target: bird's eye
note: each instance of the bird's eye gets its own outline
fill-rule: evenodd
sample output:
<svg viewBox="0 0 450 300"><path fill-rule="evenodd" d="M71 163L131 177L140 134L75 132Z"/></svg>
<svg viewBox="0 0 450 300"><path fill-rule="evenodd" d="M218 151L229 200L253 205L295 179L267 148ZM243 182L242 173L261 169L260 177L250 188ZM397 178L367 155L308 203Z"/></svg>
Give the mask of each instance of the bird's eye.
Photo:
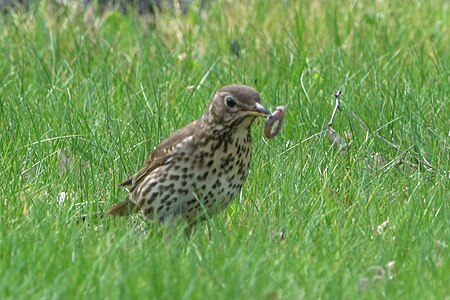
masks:
<svg viewBox="0 0 450 300"><path fill-rule="evenodd" d="M225 98L225 102L227 106L231 108L235 106L236 104L236 103L233 97L229 95L228 94Z"/></svg>

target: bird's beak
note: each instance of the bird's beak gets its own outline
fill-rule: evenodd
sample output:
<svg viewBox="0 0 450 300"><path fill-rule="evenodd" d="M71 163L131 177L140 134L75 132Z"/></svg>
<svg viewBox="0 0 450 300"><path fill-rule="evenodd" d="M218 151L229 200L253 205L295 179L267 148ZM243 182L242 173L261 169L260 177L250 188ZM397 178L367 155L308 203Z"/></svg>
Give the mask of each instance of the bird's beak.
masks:
<svg viewBox="0 0 450 300"><path fill-rule="evenodd" d="M251 110L245 111L246 114L252 116L260 117L264 117L272 114L260 104L258 103L257 102L254 110Z"/></svg>

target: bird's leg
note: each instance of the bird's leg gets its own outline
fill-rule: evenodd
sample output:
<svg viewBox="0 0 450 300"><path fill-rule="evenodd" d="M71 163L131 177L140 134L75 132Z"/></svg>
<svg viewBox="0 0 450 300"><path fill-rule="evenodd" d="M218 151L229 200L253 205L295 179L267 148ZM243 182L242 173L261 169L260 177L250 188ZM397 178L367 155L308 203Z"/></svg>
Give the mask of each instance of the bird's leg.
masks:
<svg viewBox="0 0 450 300"><path fill-rule="evenodd" d="M178 218L176 218L172 216L164 216L166 217L159 218L159 223L163 223L165 228L164 232L165 238L165 243L168 247L171 244L173 235L174 235L174 231L177 226L175 226Z"/></svg>
<svg viewBox="0 0 450 300"><path fill-rule="evenodd" d="M193 235L196 223L198 222L194 221L188 221L188 222L184 230L184 232L187 238L190 239Z"/></svg>
<svg viewBox="0 0 450 300"><path fill-rule="evenodd" d="M166 229L165 232L165 241L168 246L171 242L174 235L177 238L181 237L181 229L183 229L185 235L189 240L193 235L194 231L197 221L187 220L189 219L184 219L180 217L168 217L161 221L164 223Z"/></svg>

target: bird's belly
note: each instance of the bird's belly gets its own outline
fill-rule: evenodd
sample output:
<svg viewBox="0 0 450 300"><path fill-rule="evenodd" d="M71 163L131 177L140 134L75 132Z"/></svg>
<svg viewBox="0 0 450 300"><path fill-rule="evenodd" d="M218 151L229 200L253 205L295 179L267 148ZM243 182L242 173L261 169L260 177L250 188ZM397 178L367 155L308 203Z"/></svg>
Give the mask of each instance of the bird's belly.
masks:
<svg viewBox="0 0 450 300"><path fill-rule="evenodd" d="M238 154L232 150L227 154L218 156L211 160L206 160L207 172L203 165L203 172L202 176L197 177L193 184L195 186L194 191L197 201L196 205L201 205L198 209L193 209L191 204L185 207L184 212L188 218L195 217L196 214L201 213L212 215L226 208L230 203L239 193L247 176L250 162L250 150Z"/></svg>
<svg viewBox="0 0 450 300"><path fill-rule="evenodd" d="M177 216L181 216L191 220L204 215L212 215L227 207L240 191L248 173L251 155L251 150L235 144L240 147L230 149L221 155L201 158L194 156L188 161L178 161L161 167L144 181L141 185L133 194L133 198L146 216L151 219L155 219L162 222ZM236 149L242 150L237 154Z"/></svg>

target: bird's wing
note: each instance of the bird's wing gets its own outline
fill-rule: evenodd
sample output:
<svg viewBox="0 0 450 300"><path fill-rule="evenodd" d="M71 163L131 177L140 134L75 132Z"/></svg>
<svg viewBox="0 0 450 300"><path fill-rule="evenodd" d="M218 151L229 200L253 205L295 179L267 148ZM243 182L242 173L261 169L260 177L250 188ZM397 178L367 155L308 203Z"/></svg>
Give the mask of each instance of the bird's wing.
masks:
<svg viewBox="0 0 450 300"><path fill-rule="evenodd" d="M173 151L178 144L190 136L193 136L198 121L195 121L180 129L171 135L159 145L156 148L146 160L143 166L135 175L119 185L121 187L129 188L131 192L145 177L156 169L163 165L167 164L173 156Z"/></svg>

